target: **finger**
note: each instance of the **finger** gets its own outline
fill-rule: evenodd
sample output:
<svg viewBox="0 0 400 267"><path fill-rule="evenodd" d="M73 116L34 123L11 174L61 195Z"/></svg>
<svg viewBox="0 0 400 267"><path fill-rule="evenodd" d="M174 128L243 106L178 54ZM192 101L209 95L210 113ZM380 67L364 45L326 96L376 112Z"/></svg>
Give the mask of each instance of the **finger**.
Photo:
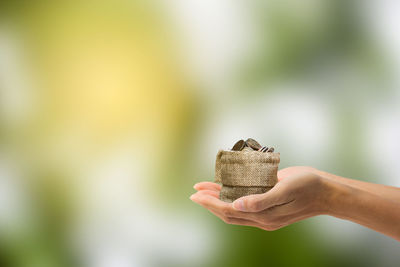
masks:
<svg viewBox="0 0 400 267"><path fill-rule="evenodd" d="M263 227L263 225L256 222L244 219L230 217L226 217L219 213L219 212L212 209L208 209L209 211L218 217L223 221L228 224L242 225L249 226L259 227Z"/></svg>
<svg viewBox="0 0 400 267"><path fill-rule="evenodd" d="M278 205L282 205L291 201L286 199L283 189L278 184L267 192L263 194L259 194L251 195L240 198L233 202L233 207L238 210L245 212L258 212Z"/></svg>
<svg viewBox="0 0 400 267"><path fill-rule="evenodd" d="M208 190L204 189L206 190L202 190L197 193L202 194L209 195L218 199L220 198L219 193L220 192L212 190Z"/></svg>
<svg viewBox="0 0 400 267"><path fill-rule="evenodd" d="M209 211L218 217L224 222L228 224L236 225L249 226L260 228L260 229L272 231L273 227L254 221L250 220L232 217L226 217L223 215L219 213L219 211L214 210L210 208L208 208Z"/></svg>
<svg viewBox="0 0 400 267"><path fill-rule="evenodd" d="M258 217L253 215L255 215L256 214L244 213L238 212L233 210L232 212L229 211L227 212L223 210L218 210L204 204L204 202L200 202L199 204L210 211L211 212L219 217L226 222L231 220L232 219L239 219L247 221L253 221L251 222L256 223L259 225L265 225L264 221L260 218L261 219L257 219Z"/></svg>
<svg viewBox="0 0 400 267"><path fill-rule="evenodd" d="M281 180L286 178L294 174L293 167L288 167L290 168L285 168L278 171L277 176L279 181L281 181Z"/></svg>
<svg viewBox="0 0 400 267"><path fill-rule="evenodd" d="M209 191L213 191L211 190L206 191L202 190L197 192L190 197L191 200L201 205L205 205L212 208L216 210L223 210L231 208L229 203L224 202L222 201L218 198L209 195Z"/></svg>
<svg viewBox="0 0 400 267"><path fill-rule="evenodd" d="M263 229L264 228L268 226L266 226L261 224L250 220L242 219L238 218L228 217L229 218L225 218L224 222L228 224L237 225L246 226L250 226L259 228Z"/></svg>
<svg viewBox="0 0 400 267"><path fill-rule="evenodd" d="M231 210L234 211L231 204L220 200L221 199L209 195L208 191L204 192L203 191L199 191L191 196L191 200L207 208L211 208L218 211L222 214L225 214L227 210Z"/></svg>
<svg viewBox="0 0 400 267"><path fill-rule="evenodd" d="M274 218L282 216L289 215L300 212L303 212L303 208L299 207L299 206L296 202L295 204L295 200L293 200L282 204L271 207L264 211L268 211L269 216L273 217Z"/></svg>
<svg viewBox="0 0 400 267"><path fill-rule="evenodd" d="M257 213L229 212L224 212L220 209L218 210L206 205L200 200L199 204L221 219L223 221L228 224L241 225L257 227L264 230L269 231L274 231L294 223L308 218L314 216L309 214L304 214L304 212L300 211L283 216L279 215L282 212L277 212L281 206L271 208L266 210L262 212L264 218L261 217L259 218ZM265 215L268 215L270 224L265 223ZM253 216L250 215L257 215ZM203 194L206 195L206 193Z"/></svg>
<svg viewBox="0 0 400 267"><path fill-rule="evenodd" d="M207 208L205 208L216 216L218 217L223 221L225 221L225 217L217 211L212 209Z"/></svg>
<svg viewBox="0 0 400 267"><path fill-rule="evenodd" d="M306 215L300 212L300 213L288 215L281 218L280 217L278 224L277 222L277 226L274 227L274 230L276 230L292 224L302 220L309 218L314 216L309 214Z"/></svg>
<svg viewBox="0 0 400 267"><path fill-rule="evenodd" d="M216 183L210 182L201 182L194 185L194 189L199 190L209 190L220 191L222 186Z"/></svg>
<svg viewBox="0 0 400 267"><path fill-rule="evenodd" d="M261 222L260 214L254 213L249 213L238 211L233 208L231 203L227 203L220 200L203 192L204 191L200 191L191 196L191 200L208 209L211 209L217 212L221 215L225 217L232 217L245 219L254 221Z"/></svg>
<svg viewBox="0 0 400 267"><path fill-rule="evenodd" d="M270 231L279 229L297 222L314 216L318 214L303 213L305 212L303 211L295 211L297 212L293 212L290 214L281 216L277 216L272 213L270 214L271 218L267 227L269 229L264 229ZM269 211L270 209L266 210Z"/></svg>
<svg viewBox="0 0 400 267"><path fill-rule="evenodd" d="M192 200L205 208L225 222L231 224L236 224L252 226L260 228L264 230L270 231L278 229L277 224L271 222L271 225L265 223L265 216L268 211L269 214L269 210L266 210L261 213L254 213L242 212L234 210L233 208L229 209L229 204L221 201L213 196L208 195L208 193L204 191L200 191L191 196ZM222 202L222 206L215 203L213 204L210 202L216 201ZM242 221L234 220L236 219L244 220ZM211 199L214 198L214 200Z"/></svg>

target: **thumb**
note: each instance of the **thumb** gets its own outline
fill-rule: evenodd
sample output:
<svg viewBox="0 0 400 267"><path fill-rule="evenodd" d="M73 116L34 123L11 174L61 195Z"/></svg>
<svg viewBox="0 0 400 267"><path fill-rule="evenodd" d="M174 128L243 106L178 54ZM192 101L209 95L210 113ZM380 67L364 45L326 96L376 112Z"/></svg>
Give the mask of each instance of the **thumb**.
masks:
<svg viewBox="0 0 400 267"><path fill-rule="evenodd" d="M245 212L258 212L267 209L276 205L277 205L277 199L278 195L276 189L275 191L274 188L269 191L265 193L261 194L250 195L248 196L242 197L236 200L232 203L234 209Z"/></svg>

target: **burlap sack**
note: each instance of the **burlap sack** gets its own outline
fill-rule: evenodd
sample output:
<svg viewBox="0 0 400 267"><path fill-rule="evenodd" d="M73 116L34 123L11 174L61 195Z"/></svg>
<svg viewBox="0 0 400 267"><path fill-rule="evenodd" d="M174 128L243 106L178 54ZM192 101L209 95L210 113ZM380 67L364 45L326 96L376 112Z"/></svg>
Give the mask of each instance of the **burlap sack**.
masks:
<svg viewBox="0 0 400 267"><path fill-rule="evenodd" d="M227 202L232 202L238 198L248 195L264 193L268 191L278 182L277 175L278 167L280 160L280 153L264 153L256 151L248 151L244 150L240 151L228 151L220 150L217 155L216 159L215 174L215 182L223 184L220 193L220 200Z"/></svg>

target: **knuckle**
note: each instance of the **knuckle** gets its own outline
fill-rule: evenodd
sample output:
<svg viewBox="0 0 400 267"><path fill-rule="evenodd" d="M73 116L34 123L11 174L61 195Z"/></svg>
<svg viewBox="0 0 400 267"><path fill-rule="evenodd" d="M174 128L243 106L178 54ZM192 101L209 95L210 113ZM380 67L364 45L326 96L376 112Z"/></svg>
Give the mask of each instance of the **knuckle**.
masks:
<svg viewBox="0 0 400 267"><path fill-rule="evenodd" d="M263 229L267 231L273 231L272 227L268 225L264 225Z"/></svg>
<svg viewBox="0 0 400 267"><path fill-rule="evenodd" d="M262 210L262 202L258 200L254 200L250 203L251 205L251 207L250 208L255 211L259 211Z"/></svg>
<svg viewBox="0 0 400 267"><path fill-rule="evenodd" d="M279 229L279 224L274 224L270 225L270 226L272 230L273 231Z"/></svg>
<svg viewBox="0 0 400 267"><path fill-rule="evenodd" d="M226 220L228 224L232 224L234 221L231 217L227 217Z"/></svg>
<svg viewBox="0 0 400 267"><path fill-rule="evenodd" d="M277 230L283 227L283 225L281 224L274 224L273 226L272 224L273 231Z"/></svg>
<svg viewBox="0 0 400 267"><path fill-rule="evenodd" d="M267 231L274 231L278 229L279 229L279 225L277 224L268 224L270 225L266 225L265 228Z"/></svg>
<svg viewBox="0 0 400 267"><path fill-rule="evenodd" d="M230 214L230 212L228 208L223 208L222 211L223 216L228 217Z"/></svg>
<svg viewBox="0 0 400 267"><path fill-rule="evenodd" d="M233 217L234 214L233 213L231 210L227 209L225 212L225 215L228 217Z"/></svg>
<svg viewBox="0 0 400 267"><path fill-rule="evenodd" d="M225 216L221 219L227 224L232 224L232 219L229 217L225 217Z"/></svg>

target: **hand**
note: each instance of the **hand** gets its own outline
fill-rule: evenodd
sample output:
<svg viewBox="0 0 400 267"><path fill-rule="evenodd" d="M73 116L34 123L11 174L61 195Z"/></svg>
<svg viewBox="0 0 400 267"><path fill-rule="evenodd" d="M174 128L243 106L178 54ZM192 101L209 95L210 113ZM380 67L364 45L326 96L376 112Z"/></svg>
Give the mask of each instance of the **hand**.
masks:
<svg viewBox="0 0 400 267"><path fill-rule="evenodd" d="M209 182L198 183L193 187L199 191L191 196L191 200L201 205L206 208L225 222L229 224L244 225L257 227L266 230L275 230L298 221L327 212L327 203L329 192L328 181L314 172L315 169L307 167L292 167L279 171L278 176L279 182L269 192L262 194L252 195L240 198L233 203L227 203L219 200L220 185Z"/></svg>
<svg viewBox="0 0 400 267"><path fill-rule="evenodd" d="M309 167L289 167L278 172L278 183L267 193L243 197L232 203L227 203L218 199L221 188L218 184L207 182L198 183L194 187L198 192L192 195L191 199L209 210L225 222L231 224L252 226L267 230L275 230L300 220L321 214L326 214L339 218L349 220L384 234L400 241L400 188L355 180L342 177Z"/></svg>

